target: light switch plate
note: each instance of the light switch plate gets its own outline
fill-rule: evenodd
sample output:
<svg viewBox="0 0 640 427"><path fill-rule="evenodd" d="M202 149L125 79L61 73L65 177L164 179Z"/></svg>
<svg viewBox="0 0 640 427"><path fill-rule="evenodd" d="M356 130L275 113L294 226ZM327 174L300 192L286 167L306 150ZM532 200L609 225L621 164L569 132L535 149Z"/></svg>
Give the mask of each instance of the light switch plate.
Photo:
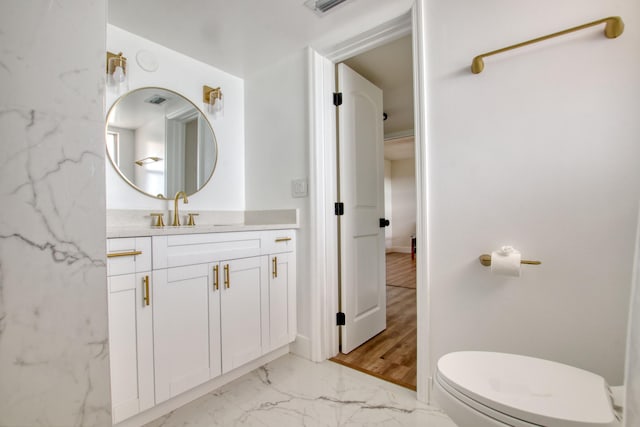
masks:
<svg viewBox="0 0 640 427"><path fill-rule="evenodd" d="M296 179L292 180L292 197L297 198L307 197L308 193L308 186L307 179Z"/></svg>

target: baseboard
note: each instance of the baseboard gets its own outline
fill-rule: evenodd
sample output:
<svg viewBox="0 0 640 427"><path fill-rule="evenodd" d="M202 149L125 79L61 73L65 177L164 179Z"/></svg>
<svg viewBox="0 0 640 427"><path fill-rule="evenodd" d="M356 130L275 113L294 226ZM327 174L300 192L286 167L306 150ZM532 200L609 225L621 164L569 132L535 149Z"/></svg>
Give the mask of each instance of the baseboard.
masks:
<svg viewBox="0 0 640 427"><path fill-rule="evenodd" d="M290 352L290 346L288 344L249 363L187 391L181 394L159 404L143 412L114 425L116 427L138 427L146 424L169 413L174 410L189 403L258 368Z"/></svg>
<svg viewBox="0 0 640 427"><path fill-rule="evenodd" d="M387 252L407 253L411 253L411 248L409 247L404 247L392 246L392 247L387 249Z"/></svg>
<svg viewBox="0 0 640 427"><path fill-rule="evenodd" d="M291 353L309 360L311 360L311 343L310 338L303 335L298 334L294 342L290 345L290 349Z"/></svg>

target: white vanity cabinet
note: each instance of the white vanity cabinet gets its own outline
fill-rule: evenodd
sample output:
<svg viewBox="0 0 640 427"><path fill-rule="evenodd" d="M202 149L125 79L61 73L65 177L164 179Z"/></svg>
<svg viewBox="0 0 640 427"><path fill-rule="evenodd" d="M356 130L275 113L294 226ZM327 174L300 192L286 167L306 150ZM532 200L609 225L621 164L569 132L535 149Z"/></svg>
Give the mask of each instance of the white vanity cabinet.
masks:
<svg viewBox="0 0 640 427"><path fill-rule="evenodd" d="M111 379L112 409L113 422L115 423L154 406L153 339L152 323L151 252L151 237L135 238L109 239L107 242L108 302Z"/></svg>
<svg viewBox="0 0 640 427"><path fill-rule="evenodd" d="M153 271L154 287L154 303L153 326L156 403L162 402L200 384L220 374L219 357L215 357L219 349L212 349L209 342L210 338L219 328L220 323L219 308L219 292L213 293L211 288L212 276L208 264L198 264Z"/></svg>
<svg viewBox="0 0 640 427"><path fill-rule="evenodd" d="M214 379L210 384L221 384L238 373L226 374L283 348L296 338L296 262L294 229L165 235L137 238L108 239L108 250L138 251L144 244L143 253L148 259L139 254L126 261L126 257L109 258L110 332L114 423L159 404L164 408L173 402L172 398Z"/></svg>

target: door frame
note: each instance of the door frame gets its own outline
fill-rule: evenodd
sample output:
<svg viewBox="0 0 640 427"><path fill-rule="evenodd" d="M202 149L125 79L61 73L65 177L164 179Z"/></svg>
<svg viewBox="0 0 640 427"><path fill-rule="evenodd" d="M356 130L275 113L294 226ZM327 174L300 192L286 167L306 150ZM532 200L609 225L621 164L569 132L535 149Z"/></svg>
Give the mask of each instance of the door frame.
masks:
<svg viewBox="0 0 640 427"><path fill-rule="evenodd" d="M337 220L334 211L334 204L337 200L336 113L332 95L335 89L335 64L353 56L412 33L413 43L414 106L414 124L416 171L416 237L421 246L416 255L417 265L417 400L429 402L432 383L430 341L430 310L428 249L429 245L427 232L428 218L428 158L426 124L426 62L423 0L417 0L412 8L404 14L357 36L326 47L309 47L308 52L308 76L310 160L310 280L309 284L311 316L310 355L313 361L323 361L338 354L338 328L335 323L338 310L338 261L339 249Z"/></svg>

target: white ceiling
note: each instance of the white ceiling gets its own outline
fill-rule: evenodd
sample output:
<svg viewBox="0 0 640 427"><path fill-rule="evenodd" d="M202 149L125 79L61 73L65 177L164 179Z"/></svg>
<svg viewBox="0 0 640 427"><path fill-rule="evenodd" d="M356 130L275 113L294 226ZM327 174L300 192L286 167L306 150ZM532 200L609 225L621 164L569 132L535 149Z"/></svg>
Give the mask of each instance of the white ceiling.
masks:
<svg viewBox="0 0 640 427"><path fill-rule="evenodd" d="M378 24L395 18L411 9L412 0L350 0L336 7L320 18L304 4L304 0L184 0L180 1L160 0L108 0L108 21L112 24L206 63L239 77L246 78L254 71L308 45L321 45L325 42L344 40L372 27L371 23Z"/></svg>
<svg viewBox="0 0 640 427"><path fill-rule="evenodd" d="M329 45L356 36L373 25L393 19L410 9L413 0L349 0L320 17L304 5L305 0L185 0L181 1L159 0L108 0L109 23L242 78L247 78L255 71L307 46ZM388 115L385 127L385 137L413 135L413 85L411 37L407 36L344 61L351 67L383 90L384 110ZM405 147L390 157L406 156L414 149L406 150L406 140L401 144L396 141L393 148Z"/></svg>
<svg viewBox="0 0 640 427"><path fill-rule="evenodd" d="M378 87L383 90L383 110L388 116L384 124L384 131L385 137L404 136L413 134L413 82L412 55L412 41L410 35L397 40L346 60L344 63Z"/></svg>

